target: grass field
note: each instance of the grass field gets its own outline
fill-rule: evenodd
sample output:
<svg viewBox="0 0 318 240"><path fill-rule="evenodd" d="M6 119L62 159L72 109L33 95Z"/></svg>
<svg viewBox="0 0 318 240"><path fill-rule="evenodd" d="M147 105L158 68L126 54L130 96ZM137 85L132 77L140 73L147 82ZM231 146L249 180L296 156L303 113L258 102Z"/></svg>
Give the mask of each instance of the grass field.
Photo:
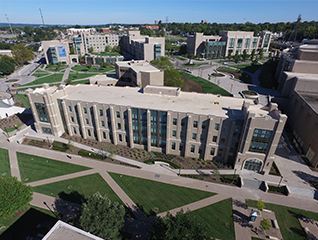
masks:
<svg viewBox="0 0 318 240"><path fill-rule="evenodd" d="M9 155L8 150L0 148L0 154L1 158L0 165L0 177L11 177L10 163L9 159Z"/></svg>
<svg viewBox="0 0 318 240"><path fill-rule="evenodd" d="M23 103L25 108L31 109L30 108L30 106L27 96L26 96L22 94L16 94L15 97L19 98Z"/></svg>
<svg viewBox="0 0 318 240"><path fill-rule="evenodd" d="M107 72L114 69L113 67L102 68L98 67L93 67L90 69L89 69L85 66L84 66L77 65L73 67L72 70L80 72Z"/></svg>
<svg viewBox="0 0 318 240"><path fill-rule="evenodd" d="M89 84L90 83L89 79L86 79L82 80L73 80L70 84L70 85L83 84Z"/></svg>
<svg viewBox="0 0 318 240"><path fill-rule="evenodd" d="M214 193L207 192L193 189L176 186L172 185L134 177L113 173L109 173L111 176L129 197L143 210L145 214L150 215L157 213L161 213L205 198L215 195ZM156 207L158 210L157 212L153 212Z"/></svg>
<svg viewBox="0 0 318 240"><path fill-rule="evenodd" d="M49 75L50 73L47 72L42 70L37 70L36 72L32 74L33 76L37 77L41 77Z"/></svg>
<svg viewBox="0 0 318 240"><path fill-rule="evenodd" d="M33 85L46 83L61 82L63 75L64 74L54 74L41 78L39 78L34 81L24 85L22 86L28 86Z"/></svg>
<svg viewBox="0 0 318 240"><path fill-rule="evenodd" d="M274 211L281 231L283 238L283 239L294 240L306 240L307 238L305 233L301 226L299 221L298 218L300 217L304 217L312 219L318 221L318 213L311 212L299 209L278 205L273 204L265 203L267 209ZM255 207L256 203L256 201L250 200L246 200L246 203L248 206Z"/></svg>
<svg viewBox="0 0 318 240"><path fill-rule="evenodd" d="M197 210L190 212L191 215L194 215L198 222L200 222L204 225L206 225L207 236L219 239L226 240L235 240L235 234L233 218L232 207L232 199L226 199L219 202ZM226 225L229 224L229 226Z"/></svg>
<svg viewBox="0 0 318 240"><path fill-rule="evenodd" d="M186 60L188 59L177 55L174 55L173 57L178 59L181 60Z"/></svg>
<svg viewBox="0 0 318 240"><path fill-rule="evenodd" d="M231 94L224 89L200 77L197 77L190 74L184 72L180 72L181 77L184 77L193 80L193 81L199 83L202 88L205 94L206 93L219 94L223 96L230 96Z"/></svg>
<svg viewBox="0 0 318 240"><path fill-rule="evenodd" d="M67 68L67 65L63 65L57 69L57 66L55 65L47 65L47 68L46 66L45 70L53 72L58 72L62 70Z"/></svg>
<svg viewBox="0 0 318 240"><path fill-rule="evenodd" d="M26 183L24 182L32 182L40 180L68 174L86 170L91 169L86 167L72 164L63 162L42 157L23 153L17 152L17 156L20 170L21 178L21 182ZM28 181L24 180L28 178Z"/></svg>
<svg viewBox="0 0 318 240"><path fill-rule="evenodd" d="M229 65L232 67L246 71L250 73L254 73L261 67L263 66L259 63L254 64L256 65L252 65L252 63L245 63L243 64L233 65Z"/></svg>
<svg viewBox="0 0 318 240"><path fill-rule="evenodd" d="M72 201L70 202L80 203L81 198L78 194L74 194L74 192L78 192L79 194L83 194L85 198L89 197L98 191L103 195L107 195L109 199L113 202L117 202L122 203L120 199L116 194L98 173L94 174L85 176L48 184L35 187L32 189L36 192L55 197L59 195L59 197L65 200ZM72 186L70 190L69 186Z"/></svg>
<svg viewBox="0 0 318 240"><path fill-rule="evenodd" d="M99 73L77 73L79 74L75 73L70 73L68 77L70 79L81 79L90 77L94 75L96 75Z"/></svg>

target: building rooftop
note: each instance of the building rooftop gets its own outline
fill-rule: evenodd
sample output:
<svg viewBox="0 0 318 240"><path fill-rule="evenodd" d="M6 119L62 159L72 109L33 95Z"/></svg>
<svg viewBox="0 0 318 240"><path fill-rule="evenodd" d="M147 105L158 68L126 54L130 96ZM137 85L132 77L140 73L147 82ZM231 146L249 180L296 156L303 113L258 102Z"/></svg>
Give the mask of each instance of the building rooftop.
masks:
<svg viewBox="0 0 318 240"><path fill-rule="evenodd" d="M110 104L140 108L167 111L171 110L177 112L190 113L223 117L227 118L228 117L239 118L243 117L243 112L241 111L244 101L251 101L242 98L224 97L211 94L203 94L191 92L182 92L177 96L168 95L157 93L143 93L142 89L130 87L114 87L91 85L69 85L65 87L66 95L64 99L73 101L94 102L105 104ZM268 108L260 104L256 105L251 102L249 110L254 112L257 117L267 117L271 118L268 111ZM43 88L38 88L33 91L34 94L38 93L42 94L45 92L52 93L62 90L57 90L57 87L48 87L47 89Z"/></svg>
<svg viewBox="0 0 318 240"><path fill-rule="evenodd" d="M318 93L304 92L298 92L299 95L310 105L313 110L315 110L316 113L318 113Z"/></svg>
<svg viewBox="0 0 318 240"><path fill-rule="evenodd" d="M136 72L160 72L161 70L152 65L147 61L143 60L134 60L132 61L120 61L116 62L117 65L121 67L127 67L131 68Z"/></svg>

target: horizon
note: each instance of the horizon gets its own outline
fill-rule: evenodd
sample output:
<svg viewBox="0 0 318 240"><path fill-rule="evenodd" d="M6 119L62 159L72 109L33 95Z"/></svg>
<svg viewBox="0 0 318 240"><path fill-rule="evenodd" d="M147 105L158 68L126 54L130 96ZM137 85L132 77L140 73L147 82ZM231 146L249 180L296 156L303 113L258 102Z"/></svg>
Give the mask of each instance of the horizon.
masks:
<svg viewBox="0 0 318 240"><path fill-rule="evenodd" d="M45 25L75 25L92 26L114 24L154 24L156 20L161 20L165 23L168 16L168 23L199 23L203 20L207 20L210 23L226 24L237 23L237 24L249 22L255 24L263 23L267 22L271 23L284 22L295 22L300 13L302 16L302 22L307 21L316 21L317 17L318 1L312 0L307 0L299 1L293 0L289 1L281 0L257 0L253 1L227 0L222 1L214 0L201 0L197 1L191 0L164 0L159 2L155 1L135 0L134 2L126 0L111 1L107 0L97 0L86 2L80 0L75 2L74 0L62 1L43 1L33 0L29 1L15 0L8 1L0 0L2 7L0 11L0 22L7 23L6 14L11 24L38 24L42 25L42 20L39 9L41 7Z"/></svg>

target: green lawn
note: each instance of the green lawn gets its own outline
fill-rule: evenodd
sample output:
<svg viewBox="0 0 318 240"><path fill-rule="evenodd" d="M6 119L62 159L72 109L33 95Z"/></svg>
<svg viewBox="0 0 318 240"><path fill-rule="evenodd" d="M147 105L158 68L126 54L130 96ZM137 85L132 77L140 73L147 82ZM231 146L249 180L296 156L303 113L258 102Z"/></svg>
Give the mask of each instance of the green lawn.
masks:
<svg viewBox="0 0 318 240"><path fill-rule="evenodd" d="M177 55L172 56L180 60L186 60L188 59Z"/></svg>
<svg viewBox="0 0 318 240"><path fill-rule="evenodd" d="M31 109L30 108L30 106L27 96L26 96L23 94L16 94L15 97L19 98L23 103L25 108Z"/></svg>
<svg viewBox="0 0 318 240"><path fill-rule="evenodd" d="M0 148L0 177L11 177L10 163L9 159L9 155L8 150ZM3 175L4 174L6 175Z"/></svg>
<svg viewBox="0 0 318 240"><path fill-rule="evenodd" d="M232 205L232 199L227 199L194 211L190 212L191 215L194 215L198 222L200 222L204 225L206 225L205 229L208 237L211 237L224 240L235 240L235 234L233 218ZM226 225L229 224L229 227Z"/></svg>
<svg viewBox="0 0 318 240"><path fill-rule="evenodd" d="M82 80L73 80L70 84L70 85L83 84L90 84L90 80L89 79L86 79Z"/></svg>
<svg viewBox="0 0 318 240"><path fill-rule="evenodd" d="M119 174L113 173L109 173L111 176L123 190L132 200L136 204L148 215L154 214L153 210L158 207L158 212L156 213L160 213L203 199L214 195L216 194L208 192L172 185L158 182Z"/></svg>
<svg viewBox="0 0 318 240"><path fill-rule="evenodd" d="M49 75L50 73L47 72L42 70L37 70L36 72L32 74L33 76L37 77L41 77Z"/></svg>
<svg viewBox="0 0 318 240"><path fill-rule="evenodd" d="M26 183L24 182L32 182L40 180L54 177L72 173L78 172L90 169L86 167L59 161L38 156L17 152L17 155L19 166L21 177L21 182ZM28 178L28 181L24 180ZM51 153L54 154L54 152Z"/></svg>
<svg viewBox="0 0 318 240"><path fill-rule="evenodd" d="M107 72L115 68L112 67L103 68L97 67L93 67L90 69L89 69L85 66L77 65L73 67L72 70L80 72Z"/></svg>
<svg viewBox="0 0 318 240"><path fill-rule="evenodd" d="M240 69L237 69L221 66L217 68L217 71L230 73L231 74L237 79L243 81L245 83L251 84L252 82L252 77L248 74L244 72L241 72Z"/></svg>
<svg viewBox="0 0 318 240"><path fill-rule="evenodd" d="M197 63L191 64L185 63L187 64L182 64L183 67L198 67L202 65L207 65L210 63Z"/></svg>
<svg viewBox="0 0 318 240"><path fill-rule="evenodd" d="M90 77L94 75L97 75L97 73L77 73L79 74L75 73L70 73L68 77L68 78L73 79L81 79Z"/></svg>
<svg viewBox="0 0 318 240"><path fill-rule="evenodd" d="M23 208L23 214L15 218L13 216L2 218L0 220L0 226L6 226L5 230L0 232L0 240L17 239L25 239L29 236L36 237L39 232L45 235L48 231L47 225L52 226L56 223L57 219L55 217L53 213L48 210L43 209L32 206L27 206ZM40 228L37 228L38 224L42 224Z"/></svg>
<svg viewBox="0 0 318 240"><path fill-rule="evenodd" d="M204 93L221 94L219 95L226 96L230 96L231 94L224 89L200 77L197 77L190 74L184 72L180 72L181 77L184 77L192 80L198 83L203 89Z"/></svg>
<svg viewBox="0 0 318 240"><path fill-rule="evenodd" d="M259 63L255 63L257 64L252 65L252 63L245 63L243 64L234 65L230 65L231 67L235 67L235 68L243 70L250 73L254 73L261 67L263 66Z"/></svg>
<svg viewBox="0 0 318 240"><path fill-rule="evenodd" d="M59 197L72 202L80 203L80 198L76 193L83 194L86 198L92 195L98 191L103 195L107 194L109 198L112 202L117 202L122 203L122 201L98 173L89 175L57 182L39 186L33 188L34 192L36 192L55 197L59 195ZM72 186L70 190L69 186Z"/></svg>
<svg viewBox="0 0 318 240"><path fill-rule="evenodd" d="M53 72L58 72L67 68L68 66L67 65L63 65L59 68L57 70L57 66L55 65L47 65L47 68L46 66L45 70Z"/></svg>
<svg viewBox="0 0 318 240"><path fill-rule="evenodd" d="M54 74L44 77L39 78L34 81L24 85L22 86L28 86L33 85L46 83L61 82L63 75L64 74Z"/></svg>
<svg viewBox="0 0 318 240"><path fill-rule="evenodd" d="M92 53L93 55L104 56L121 56L119 53L115 52L116 53L108 52L102 52L100 53Z"/></svg>
<svg viewBox="0 0 318 240"><path fill-rule="evenodd" d="M311 212L299 209L273 204L265 203L267 209L274 211L281 231L283 238L283 239L294 240L307 240L306 235L300 224L299 220L297 219L300 217L304 217L312 219L318 221L318 213ZM246 203L248 206L255 207L257 201L250 200L246 200Z"/></svg>

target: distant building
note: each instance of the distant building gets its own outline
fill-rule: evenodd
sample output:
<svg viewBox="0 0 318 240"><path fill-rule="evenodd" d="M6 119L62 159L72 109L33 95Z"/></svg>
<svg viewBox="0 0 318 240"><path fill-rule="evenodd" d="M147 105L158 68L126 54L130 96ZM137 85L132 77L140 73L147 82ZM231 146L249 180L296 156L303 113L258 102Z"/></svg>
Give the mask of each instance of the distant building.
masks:
<svg viewBox="0 0 318 240"><path fill-rule="evenodd" d="M159 59L160 57L165 55L165 38L163 37L152 37L141 35L140 36L140 31L128 31L127 35L122 36L120 43L121 50L124 51L129 54L131 59L141 60L145 60L150 61L155 59Z"/></svg>
<svg viewBox="0 0 318 240"><path fill-rule="evenodd" d="M191 53L195 55L195 56L200 55L204 56L206 58L219 58L228 56L230 54L234 55L237 51L241 55L245 49L249 55L254 49L258 51L262 48L266 53L269 48L271 37L271 33L268 31L263 31L259 33L259 36L255 37L253 36L253 32L235 31L220 31L219 36L205 35L202 33L194 33L194 35L187 35L187 53Z"/></svg>
<svg viewBox="0 0 318 240"><path fill-rule="evenodd" d="M141 28L142 30L144 28L152 30L159 30L159 26L157 25L142 25Z"/></svg>
<svg viewBox="0 0 318 240"><path fill-rule="evenodd" d="M208 20L201 20L201 23L208 23Z"/></svg>
<svg viewBox="0 0 318 240"><path fill-rule="evenodd" d="M180 88L147 85L144 89L129 87L111 87L92 85L73 85L54 87L44 84L42 88L26 91L34 117L36 130L38 133L51 134L55 136L60 136L65 132L72 136L95 140L102 142L108 142L119 145L176 155L207 160L215 160L232 166L238 170L244 169L252 171L269 173L274 158L274 154L285 124L287 117L279 112L275 103L267 106L253 104L250 100L206 94L181 92ZM138 75L138 66L123 66L119 61L117 70L124 78L126 68L132 80L134 73ZM133 72L129 73L129 67Z"/></svg>
<svg viewBox="0 0 318 240"><path fill-rule="evenodd" d="M46 62L48 64L57 64L58 62L62 62L63 64L78 63L78 56L76 55L71 55L70 52L70 47L72 44L72 42L66 41L57 40L54 40L50 41L43 41L41 42L45 56Z"/></svg>
<svg viewBox="0 0 318 240"><path fill-rule="evenodd" d="M0 50L0 57L2 55L6 55L10 57L14 56L12 55L12 51L10 50Z"/></svg>
<svg viewBox="0 0 318 240"><path fill-rule="evenodd" d="M295 48L285 49L280 58L276 72L276 76L279 84L278 89L284 99L276 99L280 106L287 114L289 119L288 123L292 130L295 136L300 148L306 155L310 161L313 167L318 168L318 82L318 40L310 40L306 44L302 44Z"/></svg>
<svg viewBox="0 0 318 240"><path fill-rule="evenodd" d="M78 29L74 28L70 28L68 29L67 30L67 34L70 35L79 35L79 34L84 32L91 33L92 33L92 34L96 32L96 29L95 28L81 29L83 28Z"/></svg>
<svg viewBox="0 0 318 240"><path fill-rule="evenodd" d="M162 20L155 20L155 25L162 24Z"/></svg>
<svg viewBox="0 0 318 240"><path fill-rule="evenodd" d="M101 33L109 33L110 32L110 28L101 28L100 32L101 30Z"/></svg>
<svg viewBox="0 0 318 240"><path fill-rule="evenodd" d="M89 54L91 55L85 55L84 57L85 63L98 64L101 62L111 64L115 64L115 62L119 61L123 61L124 59L124 57L120 55L118 56L103 56L95 55Z"/></svg>

